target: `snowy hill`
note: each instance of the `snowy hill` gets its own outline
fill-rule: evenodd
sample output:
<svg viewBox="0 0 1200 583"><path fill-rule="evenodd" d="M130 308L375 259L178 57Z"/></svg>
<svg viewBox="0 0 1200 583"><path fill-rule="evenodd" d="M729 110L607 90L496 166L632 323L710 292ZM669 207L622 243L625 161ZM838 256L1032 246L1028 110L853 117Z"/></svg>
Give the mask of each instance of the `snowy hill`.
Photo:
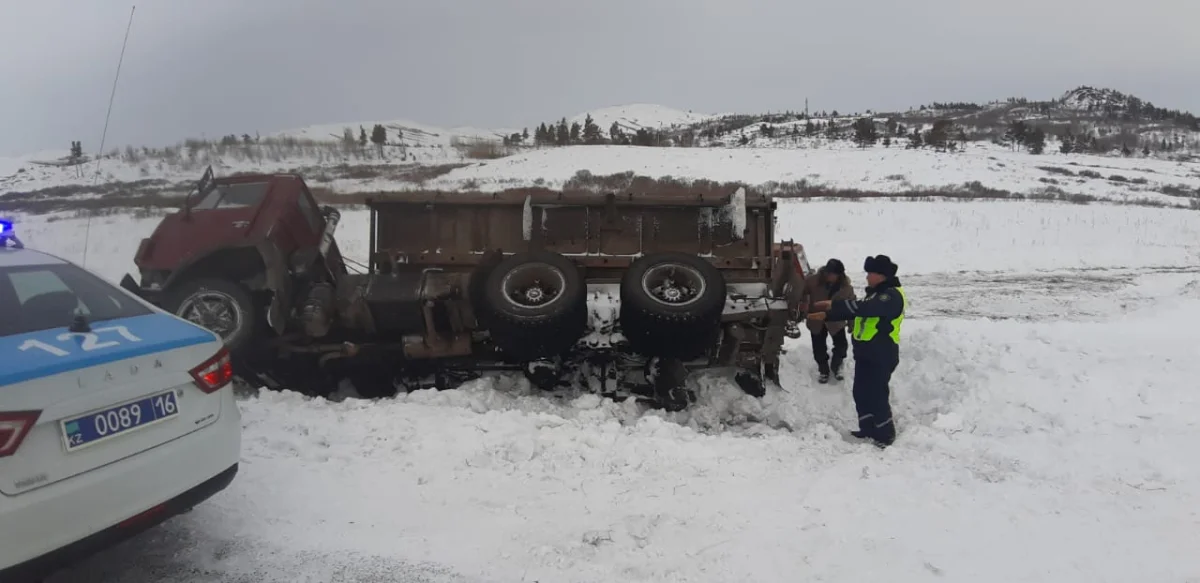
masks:
<svg viewBox="0 0 1200 583"><path fill-rule="evenodd" d="M354 140L360 136L360 129L370 135L374 125L378 124L383 126L387 132L387 144L428 147L447 147L460 142L483 140L484 141L501 141L503 137L519 131L519 129L483 129L466 127L450 128L442 128L406 120L390 120L383 121L323 124L270 133L269 137L283 139L309 140L320 142L339 142L343 140L347 129Z"/></svg>
<svg viewBox="0 0 1200 583"><path fill-rule="evenodd" d="M615 122L623 131L634 132L639 129L662 129L697 124L716 117L715 115L699 114L654 104L630 104L603 108L579 114L568 119L568 123L584 123L588 116L606 133Z"/></svg>
<svg viewBox="0 0 1200 583"><path fill-rule="evenodd" d="M309 126L259 135L230 135L217 140L187 140L168 148L124 147L83 166L54 166L59 153L0 160L0 211L62 209L85 199L92 205L163 205L156 195L179 196L210 164L221 176L241 172L299 172L326 195L418 189L491 190L522 186L601 187L572 180L580 171L595 177L627 173L652 179L731 181L791 195L929 195L961 193L964 185L976 196L987 190L1000 190L1004 196L1111 201L1191 207L1200 204L1200 134L1190 113L1163 109L1114 90L1079 87L1049 101L1014 99L985 104L935 103L905 112L860 114L828 111L711 115L645 103L608 107L557 120L552 128L442 128L403 119ZM590 116L595 125L589 138L579 129ZM376 125L383 129L383 144L370 142ZM1034 134L1044 135L1043 146L1034 145Z"/></svg>

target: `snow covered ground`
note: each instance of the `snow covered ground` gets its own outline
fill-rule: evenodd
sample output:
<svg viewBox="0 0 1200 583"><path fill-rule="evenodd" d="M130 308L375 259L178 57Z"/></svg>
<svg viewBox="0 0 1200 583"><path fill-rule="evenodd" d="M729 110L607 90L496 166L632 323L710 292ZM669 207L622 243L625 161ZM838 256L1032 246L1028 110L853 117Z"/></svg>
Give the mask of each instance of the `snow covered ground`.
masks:
<svg viewBox="0 0 1200 583"><path fill-rule="evenodd" d="M630 171L642 176L700 178L723 182L738 181L753 185L805 181L830 188L899 193L916 189L936 189L976 181L987 187L1018 193L1036 192L1050 187L1110 200L1149 200L1187 207L1189 200L1160 193L1161 187L1182 186L1193 194L1200 188L1200 164L1084 155L1032 155L977 144L959 153L939 153L928 150L906 150L900 147L820 149L690 148L649 148L610 146L586 146L537 150L459 168L431 182L431 188L458 189L469 183L487 191L534 184L539 180L549 188L557 187L583 169L594 175L610 175ZM383 184L340 184L338 191L384 190ZM1080 173L1089 171L1099 177Z"/></svg>
<svg viewBox="0 0 1200 583"><path fill-rule="evenodd" d="M912 304L904 328L902 360L892 384L901 437L888 451L845 441L838 432L852 425L851 377L841 384L817 385L807 337L789 343L782 369L784 389L758 401L741 394L723 378L699 377L701 402L691 411L668 415L579 394L548 398L513 378L485 379L453 391L415 393L392 400L328 402L268 391L241 401L245 424L242 472L230 489L194 511L53 580L126 581L572 581L860 581L879 577L899 581L1194 581L1200 574L1200 471L1192 446L1200 426L1200 333L1192 323L1200 319L1200 213L1148 208L1040 203L807 202L780 204L780 234L804 242L814 263L842 257L860 290L862 256L888 252L899 265ZM154 220L99 216L92 222L89 265L115 280L132 267L129 257ZM26 243L79 260L85 224L77 218L21 217ZM350 256L362 259L365 213L345 212L338 239Z"/></svg>

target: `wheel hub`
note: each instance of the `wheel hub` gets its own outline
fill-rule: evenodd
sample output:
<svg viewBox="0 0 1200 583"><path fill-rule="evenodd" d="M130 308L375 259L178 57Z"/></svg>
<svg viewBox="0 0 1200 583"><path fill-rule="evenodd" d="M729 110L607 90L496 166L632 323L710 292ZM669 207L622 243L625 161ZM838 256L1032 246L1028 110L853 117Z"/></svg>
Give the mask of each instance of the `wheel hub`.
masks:
<svg viewBox="0 0 1200 583"><path fill-rule="evenodd" d="M673 305L685 305L697 300L704 293L707 284L700 273L687 265L663 264L649 269L643 277L643 289L651 296L661 302Z"/></svg>
<svg viewBox="0 0 1200 583"><path fill-rule="evenodd" d="M525 300L531 304L538 304L542 302L547 294L539 287L534 286L527 289L524 294Z"/></svg>
<svg viewBox="0 0 1200 583"><path fill-rule="evenodd" d="M505 296L512 304L525 308L539 308L555 302L559 299L566 284L564 275L551 266L535 263L519 266L504 277L502 284Z"/></svg>
<svg viewBox="0 0 1200 583"><path fill-rule="evenodd" d="M209 291L192 295L180 305L176 315L219 334L226 339L239 329L241 321L241 313L233 298L223 293Z"/></svg>

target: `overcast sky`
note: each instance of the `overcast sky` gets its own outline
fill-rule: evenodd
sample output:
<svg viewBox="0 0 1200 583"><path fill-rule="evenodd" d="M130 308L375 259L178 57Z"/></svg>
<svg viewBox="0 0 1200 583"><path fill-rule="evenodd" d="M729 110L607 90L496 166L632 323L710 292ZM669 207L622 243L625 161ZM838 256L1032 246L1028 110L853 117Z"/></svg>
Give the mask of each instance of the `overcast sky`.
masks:
<svg viewBox="0 0 1200 583"><path fill-rule="evenodd" d="M640 102L708 112L802 109L806 96L814 109L850 111L899 109L932 101L984 101L1015 95L1050 99L1079 84L1117 88L1166 107L1200 111L1200 2L1173 0L1006 0L847 0L816 2L737 0L139 0L120 78L106 145L175 143L183 138L272 131L314 124L403 118L441 126L520 127L605 106ZM0 0L0 156L67 147L78 138L89 153L98 147L131 2L115 0Z"/></svg>

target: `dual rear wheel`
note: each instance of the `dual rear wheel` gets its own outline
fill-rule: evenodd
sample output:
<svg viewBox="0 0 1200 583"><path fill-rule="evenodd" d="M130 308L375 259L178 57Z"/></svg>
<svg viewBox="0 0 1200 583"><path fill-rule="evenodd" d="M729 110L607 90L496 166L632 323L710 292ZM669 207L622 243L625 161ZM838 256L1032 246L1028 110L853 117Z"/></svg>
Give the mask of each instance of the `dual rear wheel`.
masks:
<svg viewBox="0 0 1200 583"><path fill-rule="evenodd" d="M476 307L496 346L513 360L525 361L559 356L573 347L585 332L588 321L585 280L579 268L564 256L547 250L516 254L480 269L474 276L483 280ZM695 255L671 252L646 255L633 261L622 280L620 290L620 326L635 352L652 357L689 360L701 357L715 344L726 299L726 283L720 271L708 261Z"/></svg>

